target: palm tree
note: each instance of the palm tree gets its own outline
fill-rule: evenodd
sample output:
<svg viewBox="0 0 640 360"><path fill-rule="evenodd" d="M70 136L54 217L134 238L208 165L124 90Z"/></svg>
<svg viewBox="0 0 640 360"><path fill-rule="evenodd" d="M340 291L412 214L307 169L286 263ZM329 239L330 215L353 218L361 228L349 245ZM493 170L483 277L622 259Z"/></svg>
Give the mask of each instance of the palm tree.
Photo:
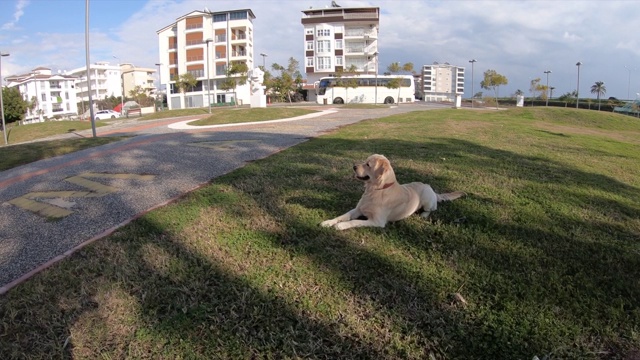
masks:
<svg viewBox="0 0 640 360"><path fill-rule="evenodd" d="M600 110L600 96L606 94L606 87L604 86L604 82L600 81L597 81L591 88L591 93L593 94L597 94L598 104L598 110Z"/></svg>

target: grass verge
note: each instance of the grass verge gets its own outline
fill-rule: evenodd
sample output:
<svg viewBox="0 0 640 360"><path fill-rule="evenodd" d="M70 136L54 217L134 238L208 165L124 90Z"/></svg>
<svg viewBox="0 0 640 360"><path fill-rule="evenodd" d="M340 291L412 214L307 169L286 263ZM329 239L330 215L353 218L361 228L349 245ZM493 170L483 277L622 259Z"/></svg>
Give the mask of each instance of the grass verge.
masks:
<svg viewBox="0 0 640 360"><path fill-rule="evenodd" d="M7 132L7 136L9 144L14 144L43 138L55 135L77 132L84 130L88 130L92 128L91 123L87 121L47 121L47 122L18 126L14 125L8 128ZM96 127L106 126L107 124L103 122L96 122Z"/></svg>
<svg viewBox="0 0 640 360"><path fill-rule="evenodd" d="M6 170L15 167L36 161L66 154L92 147L104 145L112 142L121 140L127 137L101 137L97 138L84 138L44 141L14 145L9 147L0 147L0 171Z"/></svg>
<svg viewBox="0 0 640 360"><path fill-rule="evenodd" d="M198 126L237 123L264 121L295 117L316 112L317 111L298 108L278 107L276 108L232 108L216 109L212 116L189 123L189 125Z"/></svg>
<svg viewBox="0 0 640 360"><path fill-rule="evenodd" d="M0 298L0 350L6 357L141 358L352 358L426 359L517 358L634 359L640 354L640 164L639 124L628 117L559 109L515 109L497 112L450 110L418 112L362 122L287 150L216 179L211 184L170 205L149 214L79 252ZM424 181L440 192L464 190L469 196L441 206L428 221L415 216L383 228L361 228L342 232L318 227L318 223L353 208L363 188L352 176L351 164L375 152L389 156L400 182Z"/></svg>

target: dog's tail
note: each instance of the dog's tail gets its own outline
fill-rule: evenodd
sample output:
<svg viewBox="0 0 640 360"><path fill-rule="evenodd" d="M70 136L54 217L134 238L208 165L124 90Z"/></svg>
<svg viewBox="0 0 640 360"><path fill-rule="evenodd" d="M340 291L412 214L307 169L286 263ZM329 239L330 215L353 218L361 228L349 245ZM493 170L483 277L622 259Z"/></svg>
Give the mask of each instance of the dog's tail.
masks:
<svg viewBox="0 0 640 360"><path fill-rule="evenodd" d="M457 191L455 192L441 194L437 194L437 202L447 201L451 201L459 198L467 194L461 191Z"/></svg>

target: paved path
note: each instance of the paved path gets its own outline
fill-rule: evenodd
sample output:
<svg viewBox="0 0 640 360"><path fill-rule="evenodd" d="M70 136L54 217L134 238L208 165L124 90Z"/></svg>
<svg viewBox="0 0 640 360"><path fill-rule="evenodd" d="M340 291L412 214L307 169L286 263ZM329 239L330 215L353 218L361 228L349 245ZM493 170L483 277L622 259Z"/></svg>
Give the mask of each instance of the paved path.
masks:
<svg viewBox="0 0 640 360"><path fill-rule="evenodd" d="M341 126L369 119L410 111L427 109L424 105L415 104L385 109L369 109L365 110L320 108L324 113L318 117L306 116L269 122L201 127L194 128L185 123L200 117L163 120L148 122L124 122L97 129L98 136L121 135L136 135L128 139L37 162L0 172L0 295L49 265L67 256L80 247L109 234L119 227L153 208L159 207L217 177L243 166L246 162L262 158ZM90 130L83 135L92 136Z"/></svg>

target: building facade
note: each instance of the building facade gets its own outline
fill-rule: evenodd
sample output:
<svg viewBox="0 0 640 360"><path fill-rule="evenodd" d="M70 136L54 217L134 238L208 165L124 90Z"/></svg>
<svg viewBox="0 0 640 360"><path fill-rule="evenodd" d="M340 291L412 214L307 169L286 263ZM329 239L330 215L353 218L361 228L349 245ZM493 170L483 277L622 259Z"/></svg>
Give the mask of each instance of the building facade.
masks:
<svg viewBox="0 0 640 360"><path fill-rule="evenodd" d="M42 122L49 119L68 119L77 116L77 105L76 90L75 86L76 78L67 74L53 74L50 68L43 67L39 67L26 74L16 75L7 77L8 87L17 87L22 95L24 100L29 102L31 106L27 111L25 118L23 123L27 123Z"/></svg>
<svg viewBox="0 0 640 360"><path fill-rule="evenodd" d="M358 72L375 74L378 70L379 47L378 43L380 11L378 7L340 7L333 2L332 7L303 10L301 22L304 28L304 67L308 83L313 84L321 78L355 66Z"/></svg>
<svg viewBox="0 0 640 360"><path fill-rule="evenodd" d="M155 77L157 70L152 68L135 67L133 64L120 64L120 67L122 75L122 81L125 97L130 96L131 92L139 86L141 91L148 96L156 94Z"/></svg>
<svg viewBox="0 0 640 360"><path fill-rule="evenodd" d="M448 63L440 64L436 62L431 65L424 65L422 68L422 75L421 86L423 101L441 102L439 101L452 102L456 102L456 95L462 95L464 92L464 74L465 68L452 65Z"/></svg>
<svg viewBox="0 0 640 360"><path fill-rule="evenodd" d="M97 62L89 65L91 81L91 92L93 100L103 100L111 96L118 97L123 96L122 79L122 72L119 65L112 65L108 62ZM89 86L86 66L69 71L68 74L77 78L76 88L78 101L89 102Z"/></svg>
<svg viewBox="0 0 640 360"><path fill-rule="evenodd" d="M236 62L246 63L248 71L254 68L253 20L255 16L250 9L215 12L211 12L206 9L203 11L194 11L179 18L175 22L157 31L159 46L160 80L165 86L168 105L170 109L201 107L219 103L232 103L248 104L250 100L250 86L247 82L244 86L237 83L235 90L225 86L228 66ZM185 90L183 95L175 84L180 75L191 73L197 79L197 84ZM233 76L238 81L240 76Z"/></svg>

